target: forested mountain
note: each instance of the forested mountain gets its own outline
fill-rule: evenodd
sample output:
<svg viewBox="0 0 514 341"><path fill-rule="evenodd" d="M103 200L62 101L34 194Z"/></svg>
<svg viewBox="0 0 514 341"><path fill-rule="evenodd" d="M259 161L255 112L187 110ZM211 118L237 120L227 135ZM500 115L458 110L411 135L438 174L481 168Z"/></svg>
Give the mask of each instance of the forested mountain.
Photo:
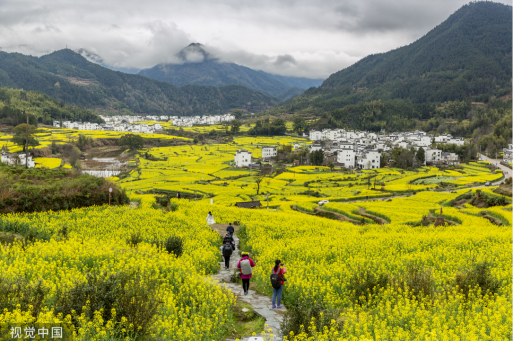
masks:
<svg viewBox="0 0 514 341"><path fill-rule="evenodd" d="M288 99L291 97L284 97L284 94L298 95L298 90L287 92L285 91L295 87L304 90L314 86L318 86L322 83L322 79L314 79L280 76L271 74L261 71L256 71L247 67L231 63L220 62L203 49L201 44L196 43L192 43L177 54L177 58L183 62L180 64L163 64L157 65L149 69L141 70L138 74L154 79L167 82L177 86L182 86L188 84L209 85L213 86L234 85L242 85L247 87L281 99Z"/></svg>
<svg viewBox="0 0 514 341"><path fill-rule="evenodd" d="M301 88L297 87L292 87L276 94L275 97L283 101L285 101L289 99L299 95L303 93L305 90Z"/></svg>
<svg viewBox="0 0 514 341"><path fill-rule="evenodd" d="M36 125L40 123L51 125L54 120L66 120L87 122L100 123L104 123L101 118L90 110L73 106L67 105L44 94L34 91L29 91L5 88L0 88L0 123L14 126L26 122L26 117L25 113L29 113L29 119L31 124Z"/></svg>
<svg viewBox="0 0 514 341"><path fill-rule="evenodd" d="M316 87L320 86L323 82L325 80L321 79L314 79L298 77L294 77L282 76L268 73L268 75L269 75L288 86L292 87L296 87L305 90L312 87Z"/></svg>
<svg viewBox="0 0 514 341"><path fill-rule="evenodd" d="M357 129L360 123L364 123L360 116L348 117L354 109L342 109L347 105L356 105L377 100L392 101L385 107L396 106L405 107L413 104L436 103L477 99L503 96L512 92L512 7L494 2L473 2L460 8L445 21L412 44L384 53L367 56L353 65L333 74L318 88L308 90L301 95L294 98L282 107L274 110L279 111L319 113L334 113L334 118L345 116L344 120L354 120ZM401 112L412 113L412 110L386 110L389 114L381 111L381 117L370 117L370 121L396 121L412 117ZM420 118L423 114L410 116ZM408 104L400 104L404 100Z"/></svg>
<svg viewBox="0 0 514 341"><path fill-rule="evenodd" d="M255 112L268 109L278 104L278 100L272 97L239 85L216 87L212 86L192 85L179 87L138 75L127 74L113 71L91 62L73 51L65 49L38 58L17 53L0 52L0 86L19 89L38 91L65 103L91 109L97 112L109 112L184 115L196 115L225 113L231 109L238 108Z"/></svg>

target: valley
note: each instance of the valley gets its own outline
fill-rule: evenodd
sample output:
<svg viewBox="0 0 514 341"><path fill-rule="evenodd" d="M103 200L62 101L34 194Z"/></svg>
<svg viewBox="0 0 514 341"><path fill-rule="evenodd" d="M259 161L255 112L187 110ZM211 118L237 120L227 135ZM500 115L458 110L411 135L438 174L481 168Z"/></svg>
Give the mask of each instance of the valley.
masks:
<svg viewBox="0 0 514 341"><path fill-rule="evenodd" d="M512 4L479 2L446 4L365 2L354 4L324 2L228 3L222 1L122 3L45 3L44 9L31 1L21 4L6 0L0 60L0 339L63 339L71 341L411 341L512 340L513 223L512 172Z"/></svg>

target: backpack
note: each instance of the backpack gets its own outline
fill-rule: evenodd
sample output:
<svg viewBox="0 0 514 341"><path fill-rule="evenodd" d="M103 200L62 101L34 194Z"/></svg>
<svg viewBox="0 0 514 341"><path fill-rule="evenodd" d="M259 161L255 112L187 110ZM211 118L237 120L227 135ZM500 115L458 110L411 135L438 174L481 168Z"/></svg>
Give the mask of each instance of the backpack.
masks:
<svg viewBox="0 0 514 341"><path fill-rule="evenodd" d="M232 246L229 244L224 244L223 249L223 255L224 257L228 257L231 256L232 252Z"/></svg>
<svg viewBox="0 0 514 341"><path fill-rule="evenodd" d="M279 268L278 273L275 273L274 269L272 267L272 273L270 277L271 283L273 288L278 289L280 289L282 285L280 280L280 276L279 274L281 271Z"/></svg>
<svg viewBox="0 0 514 341"><path fill-rule="evenodd" d="M241 261L240 265L242 274L245 275L251 275L252 273L252 268L249 259L245 259Z"/></svg>

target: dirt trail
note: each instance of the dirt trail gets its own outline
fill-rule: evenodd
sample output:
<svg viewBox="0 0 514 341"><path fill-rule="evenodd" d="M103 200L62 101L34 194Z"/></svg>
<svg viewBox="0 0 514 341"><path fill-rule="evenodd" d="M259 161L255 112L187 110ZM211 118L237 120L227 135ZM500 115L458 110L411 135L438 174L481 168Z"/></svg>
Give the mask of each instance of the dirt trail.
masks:
<svg viewBox="0 0 514 341"><path fill-rule="evenodd" d="M359 211L355 212L355 214L360 215L367 218L371 219L381 225L389 224L389 222L382 218L371 214L367 213L365 209L360 209Z"/></svg>
<svg viewBox="0 0 514 341"><path fill-rule="evenodd" d="M356 225L360 225L362 224L358 221L351 219L346 216L342 214L330 211L325 210L321 207L316 207L315 210L317 216L319 216L337 220L342 221L350 222Z"/></svg>

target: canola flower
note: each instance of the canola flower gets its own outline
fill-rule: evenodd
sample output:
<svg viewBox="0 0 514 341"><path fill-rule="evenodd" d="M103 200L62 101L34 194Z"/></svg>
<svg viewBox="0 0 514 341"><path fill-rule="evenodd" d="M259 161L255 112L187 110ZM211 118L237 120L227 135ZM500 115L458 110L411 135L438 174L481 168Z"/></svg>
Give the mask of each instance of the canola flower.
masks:
<svg viewBox="0 0 514 341"><path fill-rule="evenodd" d="M51 169L60 167L61 165L61 159L57 158L35 158L34 161L36 165L36 168L47 168Z"/></svg>
<svg viewBox="0 0 514 341"><path fill-rule="evenodd" d="M485 219L454 208L444 208L444 214L461 223L454 226L438 227L410 227L399 221L384 226L374 225L358 226L348 223L311 216L289 210L280 211L248 210L200 202L172 199L178 206L178 211L166 213L152 208L154 196L133 194L130 198L141 201L140 208L118 207L95 207L70 211L2 216L2 224L13 229L32 229L47 237L48 241L39 241L24 250L18 244L0 251L0 269L10 279L22 273L32 282L42 278L54 295L59 284L69 288L76 281L85 281L85 269L114 272L127 268L139 267L146 275L163 281L159 295L163 302L153 329L156 336L176 340L211 340L221 336L233 297L201 277L218 270L219 236L205 225L204 216L211 210L218 222L241 221L247 245L260 264L254 270L254 281L259 291L270 294L269 270L277 257L288 264L288 280L283 294L286 306L301 298L320 303L328 309L340 311L342 324L311 332L312 340L352 340L375 339L417 340L450 338L464 334L467 339L492 340L510 337L512 321L512 253L512 226L495 226ZM414 298L409 291L390 287L382 289L372 297L373 305L355 305L349 285L350 279L362 270L401 278L412 263L431 271L435 295L428 300ZM492 263L491 275L502 284L498 293L484 296L471 293L468 299L451 287L456 274L469 268L478 260ZM431 205L450 200L461 193L439 193L432 198L424 192L411 197L376 204L413 207L425 201ZM171 235L179 235L185 241L184 254L180 259L154 248L150 243L153 239L162 239ZM112 335L116 330L111 324L85 320L82 328L76 331L77 339ZM124 240L133 232L139 232L143 240L134 251ZM18 319L23 320L27 313L16 311L0 315L0 321ZM57 234L64 224L68 226L69 238L65 240ZM306 340L306 334L290 335L286 332L288 340ZM56 318L49 308L41 318ZM404 221L412 220L405 210Z"/></svg>
<svg viewBox="0 0 514 341"><path fill-rule="evenodd" d="M462 336L470 340L499 340L511 337L512 311L512 252L512 235L511 226L497 226L480 217L469 215L454 208L444 208L444 215L461 222L454 226L438 227L414 227L397 223L380 226L370 225L360 227L347 223L324 219L295 212L274 212L245 210L206 205L204 210L210 209L219 221L240 220L244 225L248 246L259 263L254 272L254 281L260 291L272 294L269 282L269 269L277 258L285 261L288 268L288 281L284 290L284 298L286 306L301 298L320 303L329 309L344 312L338 320L345 322L335 328L316 332L314 337L308 340L423 340L450 339ZM404 278L407 267L414 265L431 272L434 292L432 298L419 300L408 291L385 288L372 297L372 304L360 306L352 302L352 291L348 289L352 277L361 270L367 270L377 275L384 274L397 278ZM492 264L491 276L502 284L497 294L483 296L472 292L468 299L453 287L456 274L472 267L475 262L488 262ZM460 193L439 193L434 199L419 197L420 202L426 199L433 202L450 200ZM186 204L182 209L197 213L202 207ZM303 335L288 336L289 340L307 340L307 336ZM404 221L411 221L411 216L405 215ZM410 207L414 207L420 203L415 201Z"/></svg>
<svg viewBox="0 0 514 341"><path fill-rule="evenodd" d="M88 272L101 273L114 273L137 268L146 278L158 280L160 284L158 299L162 302L153 329L155 336L171 340L212 340L220 336L228 319L228 309L234 302L234 298L222 289L205 280L202 276L217 271L219 254L219 236L202 221L195 220L180 210L172 214L153 209L148 196L141 196L141 208L119 207L93 207L68 211L7 215L1 216L1 223L5 230L8 225L14 233L22 229L35 231L47 238L27 247L18 243L8 248L0 248L0 267L3 278L13 280L22 277L32 283L42 280L49 291L47 304L53 301L58 287L70 288L77 282L84 282ZM80 329L74 331L76 340L104 339L118 330L105 321L86 320L84 316ZM179 258L151 245L151 241L164 239L169 236L180 236L184 242L184 254ZM27 313L22 311L0 312L0 324L10 322L27 322ZM131 248L125 240L133 233L139 233L143 241L135 248ZM39 322L49 318L62 321L63 317L54 316L50 305L47 310L34 321ZM62 238L59 233L64 224L68 227L68 238Z"/></svg>

